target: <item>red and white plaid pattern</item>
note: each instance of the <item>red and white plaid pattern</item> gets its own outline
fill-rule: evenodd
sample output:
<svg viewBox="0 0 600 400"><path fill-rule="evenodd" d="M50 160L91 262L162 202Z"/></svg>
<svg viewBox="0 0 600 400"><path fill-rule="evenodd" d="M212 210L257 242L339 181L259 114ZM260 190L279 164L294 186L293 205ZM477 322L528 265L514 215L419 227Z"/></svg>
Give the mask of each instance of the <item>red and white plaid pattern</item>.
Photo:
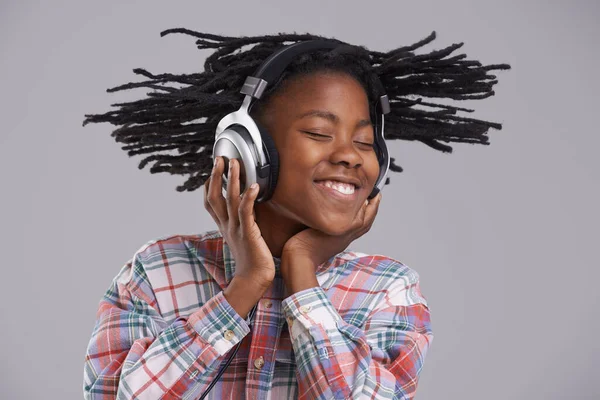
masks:
<svg viewBox="0 0 600 400"><path fill-rule="evenodd" d="M318 267L317 276L320 287L308 289L287 297L279 271L280 260L275 257L277 277L258 305L251 331L248 323L237 314L221 293L235 273L235 263L227 245L217 230L197 235L173 235L148 242L124 265L101 300L93 333L87 349L84 371L84 393L86 399L197 399L212 380L233 346L242 341L239 352L207 398L216 399L413 399L426 354L433 340L429 308L420 290L418 273L400 262L383 256L344 251Z"/></svg>

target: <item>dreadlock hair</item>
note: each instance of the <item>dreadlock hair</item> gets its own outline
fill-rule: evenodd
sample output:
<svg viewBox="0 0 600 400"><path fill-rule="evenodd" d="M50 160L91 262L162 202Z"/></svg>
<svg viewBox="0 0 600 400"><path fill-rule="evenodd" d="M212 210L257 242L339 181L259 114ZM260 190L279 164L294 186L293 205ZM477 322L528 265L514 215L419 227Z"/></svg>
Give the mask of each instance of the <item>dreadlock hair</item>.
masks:
<svg viewBox="0 0 600 400"><path fill-rule="evenodd" d="M290 64L277 82L271 84L252 110L260 112L262 106L292 78L321 71L343 72L357 79L366 91L371 107L372 118L377 95L374 80L377 75L383 85L390 101L391 112L386 115L385 138L419 141L439 151L451 153L453 148L440 142L458 142L489 145L487 134L490 128L501 129L501 124L461 116L459 112L470 113L474 110L423 100L431 98L445 98L455 100L483 99L494 95L493 87L498 81L489 71L511 69L507 64L483 65L478 61L466 59L466 54L451 55L464 44L459 43L424 54L415 54L416 50L433 41L436 36L434 32L419 42L385 52L371 51L361 46L354 46L336 39L308 34L283 34L248 37L231 37L197 32L182 28L161 31L161 36L177 33L195 36L198 49L215 49L206 59L203 72L178 75L168 73L154 74L137 67L133 72L148 79L144 81L128 83L106 90L112 92L138 88L152 89L146 97L136 101L111 104L118 109L101 114L86 114L83 124L107 122L119 127L111 134L117 142L124 143L129 156L148 154L138 165L140 170L152 161L151 173L165 172L190 176L183 184L176 187L177 191L193 191L203 185L212 170L212 152L217 124L223 116L238 109L244 96L239 91L244 82L269 55L287 43L316 39L333 40L343 45L346 51L332 50L304 54ZM390 170L402 173L402 169L391 158ZM179 154L168 154L174 150Z"/></svg>

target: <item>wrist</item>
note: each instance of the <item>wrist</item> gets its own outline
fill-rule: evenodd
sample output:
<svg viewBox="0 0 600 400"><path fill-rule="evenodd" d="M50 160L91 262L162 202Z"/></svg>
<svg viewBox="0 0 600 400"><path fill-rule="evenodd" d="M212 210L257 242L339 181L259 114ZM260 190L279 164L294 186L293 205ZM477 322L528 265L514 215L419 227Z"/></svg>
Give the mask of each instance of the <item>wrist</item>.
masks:
<svg viewBox="0 0 600 400"><path fill-rule="evenodd" d="M316 287L320 286L317 279L314 273L312 277L307 277L304 279L299 279L294 277L287 282L285 282L286 286L288 289L288 295L292 295L305 290Z"/></svg>
<svg viewBox="0 0 600 400"><path fill-rule="evenodd" d="M316 266L313 261L306 257L299 255L293 255L290 253L283 253L281 260L281 269L282 277L290 295L313 287L318 287L319 285L315 275Z"/></svg>
<svg viewBox="0 0 600 400"><path fill-rule="evenodd" d="M297 264L295 265L301 264L305 265L309 264L313 264L313 261L311 255L305 251L294 250L289 248L284 248L282 252L281 259L282 264L290 265Z"/></svg>
<svg viewBox="0 0 600 400"><path fill-rule="evenodd" d="M223 291L223 295L227 301L232 307L242 318L246 318L253 306L260 300L270 284L266 282L258 282L240 277L234 276L234 277L229 284Z"/></svg>

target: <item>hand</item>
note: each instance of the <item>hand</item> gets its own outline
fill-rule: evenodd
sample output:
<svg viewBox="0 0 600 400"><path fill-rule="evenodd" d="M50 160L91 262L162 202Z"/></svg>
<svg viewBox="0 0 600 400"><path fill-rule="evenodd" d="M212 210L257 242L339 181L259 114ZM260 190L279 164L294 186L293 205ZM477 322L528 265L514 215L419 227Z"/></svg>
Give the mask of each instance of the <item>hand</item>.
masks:
<svg viewBox="0 0 600 400"><path fill-rule="evenodd" d="M236 270L234 278L224 293L227 299L240 315L245 314L237 309L249 311L253 304L260 299L274 278L275 272L273 256L263 238L254 216L254 203L258 194L258 187L248 188L240 198L239 163L237 159L231 159L229 163L229 171L226 198L222 195L222 178L224 163L221 157L217 156L210 178L204 183L204 206L215 221L234 258L236 265ZM241 306L237 308L232 302L238 302Z"/></svg>
<svg viewBox="0 0 600 400"><path fill-rule="evenodd" d="M377 196L365 203L357 214L350 227L344 234L335 236L326 234L313 228L308 228L291 237L283 247L281 270L283 279L292 292L296 292L311 282L316 282L315 273L316 268L320 265L347 248L349 244L369 231L376 217L382 196L380 192Z"/></svg>

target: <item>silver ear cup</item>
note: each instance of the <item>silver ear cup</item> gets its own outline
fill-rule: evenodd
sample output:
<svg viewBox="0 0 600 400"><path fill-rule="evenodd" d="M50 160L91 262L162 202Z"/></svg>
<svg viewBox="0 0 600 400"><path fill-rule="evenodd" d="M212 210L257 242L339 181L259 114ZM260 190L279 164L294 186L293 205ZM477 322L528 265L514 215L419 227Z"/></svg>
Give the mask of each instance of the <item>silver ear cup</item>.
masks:
<svg viewBox="0 0 600 400"><path fill-rule="evenodd" d="M259 183L259 190L258 199L263 194L267 186L268 180L257 175L258 154L249 134L243 126L239 125L232 125L227 128L216 136L215 142L213 148L213 156L221 156L225 162L224 174L222 178L223 182L223 195L226 196L227 187L228 181L227 176L228 174L229 160L234 158L238 159L240 167L240 195L247 188L254 183Z"/></svg>

